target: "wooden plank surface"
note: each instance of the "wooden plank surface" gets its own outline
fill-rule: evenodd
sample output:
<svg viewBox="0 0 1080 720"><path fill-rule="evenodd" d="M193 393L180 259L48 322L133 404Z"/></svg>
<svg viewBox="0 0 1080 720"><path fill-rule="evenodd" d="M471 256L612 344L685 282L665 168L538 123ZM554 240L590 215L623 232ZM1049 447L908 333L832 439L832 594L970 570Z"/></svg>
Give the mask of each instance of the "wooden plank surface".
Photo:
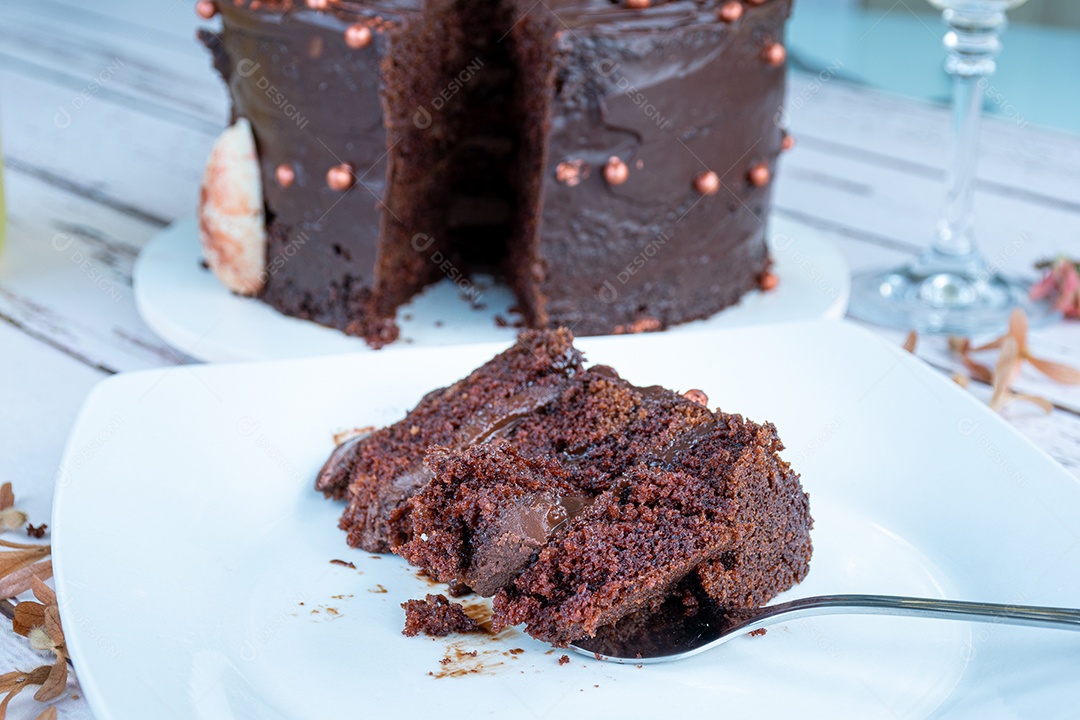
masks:
<svg viewBox="0 0 1080 720"><path fill-rule="evenodd" d="M193 14L191 2L118 0L89 4L73 0L39 0L7 6L0 28L0 111L9 219L7 246L0 255L0 408L0 481L12 480L34 518L47 516L59 453L81 401L96 381L114 372L191 362L155 337L136 314L131 296L131 265L143 245L165 225L192 214L205 156L228 115L226 96L193 32L208 24ZM775 212L801 225L827 230L854 269L893 264L911 257L929 241L942 200L948 118L944 109L884 95L844 83L828 74L792 76L787 117L798 146L782 159ZM1080 138L997 119L986 123L977 199L978 229L986 254L1011 272L1029 272L1033 261L1080 248ZM1004 417L1052 456L1080 477L1080 389L1061 387L1026 372L1020 388L1051 398L1060 408L1049 416L1023 404L1008 408ZM1037 354L1080 365L1080 326L1070 322L1034 332L1032 344ZM24 640L0 634L0 672L26 661ZM919 354L945 373L957 368L941 340L925 339ZM84 702L67 699L62 706L62 717L90 717ZM881 331L883 336L899 344L904 333ZM971 390L985 399L988 389L976 386Z"/></svg>

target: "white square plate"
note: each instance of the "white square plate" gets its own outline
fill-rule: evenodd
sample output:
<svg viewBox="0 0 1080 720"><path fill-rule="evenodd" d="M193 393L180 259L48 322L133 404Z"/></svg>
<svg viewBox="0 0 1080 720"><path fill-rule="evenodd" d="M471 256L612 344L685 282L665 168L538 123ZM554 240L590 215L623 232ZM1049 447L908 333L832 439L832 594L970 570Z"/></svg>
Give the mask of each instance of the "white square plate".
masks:
<svg viewBox="0 0 1080 720"><path fill-rule="evenodd" d="M158 718L531 717L676 717L687 714L749 717L908 718L943 714L978 718L1063 716L1080 695L1080 634L1058 631L928 620L861 616L798 620L687 661L639 668L602 663L575 655L560 667L559 652L513 629L497 637L405 638L400 603L433 590L396 556L377 557L347 548L336 523L341 508L311 490L313 476L330 451L335 430L394 421L430 389L461 377L501 348L485 345L140 372L109 379L93 391L72 434L58 481L54 517L57 584L68 642L86 695L100 720ZM808 579L783 597L840 592L887 593L1065 606L1080 606L1080 483L963 391L905 353L850 325L824 321L694 334L664 334L580 340L591 362L610 363L634 383L705 389L714 405L776 424L811 497L815 550Z"/></svg>

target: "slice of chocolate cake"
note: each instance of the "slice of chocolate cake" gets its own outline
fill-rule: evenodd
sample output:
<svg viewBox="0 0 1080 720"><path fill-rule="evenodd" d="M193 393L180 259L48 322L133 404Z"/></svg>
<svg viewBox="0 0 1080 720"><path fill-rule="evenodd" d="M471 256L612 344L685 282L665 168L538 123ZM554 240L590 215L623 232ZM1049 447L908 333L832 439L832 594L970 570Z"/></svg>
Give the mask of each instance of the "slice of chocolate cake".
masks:
<svg viewBox="0 0 1080 720"><path fill-rule="evenodd" d="M385 552L406 539L392 537L388 520L397 507L427 483L432 474L423 466L424 455L431 446L463 448L511 431L515 423L558 398L563 389L581 369L581 355L572 345L572 335L566 330L544 332L532 331L523 333L515 345L452 386L432 391L400 422L370 434L352 439L337 448L318 475L315 487L331 498L347 497L349 504L340 524L348 533L349 544L374 552Z"/></svg>
<svg viewBox="0 0 1080 720"><path fill-rule="evenodd" d="M805 577L811 552L809 507L797 475L778 455L782 448L774 427L706 408L702 391L688 392L686 397L660 387L635 387L605 365L584 370L567 331L523 333L519 343L449 389L432 392L399 423L338 448L320 475L319 488L338 497L345 486L350 503L342 520L351 544L371 549L392 549L440 581L465 584L484 596L494 596L494 629L524 622L533 636L562 646L629 615L649 613L675 594L683 605L704 599L731 608L761 604Z"/></svg>

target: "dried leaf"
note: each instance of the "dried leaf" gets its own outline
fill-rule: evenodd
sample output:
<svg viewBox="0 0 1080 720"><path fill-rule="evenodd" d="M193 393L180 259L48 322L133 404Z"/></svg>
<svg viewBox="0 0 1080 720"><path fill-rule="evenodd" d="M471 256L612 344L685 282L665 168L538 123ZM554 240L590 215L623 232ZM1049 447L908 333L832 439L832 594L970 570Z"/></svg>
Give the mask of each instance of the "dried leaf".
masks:
<svg viewBox="0 0 1080 720"><path fill-rule="evenodd" d="M1028 355L1026 359L1033 367L1051 379L1059 383L1073 385L1080 384L1080 370L1064 364L1045 360Z"/></svg>
<svg viewBox="0 0 1080 720"><path fill-rule="evenodd" d="M5 553L0 553L0 578L3 578L49 555L50 551L49 546L34 546Z"/></svg>
<svg viewBox="0 0 1080 720"><path fill-rule="evenodd" d="M1 539L0 540L0 547L4 547L14 549L32 549L49 548L49 544L32 544L18 543Z"/></svg>
<svg viewBox="0 0 1080 720"><path fill-rule="evenodd" d="M961 357L961 362L964 366L971 374L973 378L981 382L989 384L993 383L993 373L990 368L965 355Z"/></svg>
<svg viewBox="0 0 1080 720"><path fill-rule="evenodd" d="M55 706L50 706L40 713L34 720L57 720L57 711Z"/></svg>
<svg viewBox="0 0 1080 720"><path fill-rule="evenodd" d="M47 585L42 578L35 577L32 581L32 587L35 597L42 603L46 605L57 605L57 598L54 590Z"/></svg>
<svg viewBox="0 0 1080 720"><path fill-rule="evenodd" d="M16 670L0 675L0 693L6 693L10 691L20 684L20 678L23 678L26 674L22 671Z"/></svg>
<svg viewBox="0 0 1080 720"><path fill-rule="evenodd" d="M60 654L66 654L65 641L65 637L62 629L58 607L55 605L51 605L45 607L45 629L48 635L53 642L55 647Z"/></svg>
<svg viewBox="0 0 1080 720"><path fill-rule="evenodd" d="M1007 336L1002 339L1001 351L992 378L992 383L993 392L989 404L992 409L998 410L1007 402L1006 398L1012 378L1018 370L1020 360L1018 343L1012 336Z"/></svg>
<svg viewBox="0 0 1080 720"><path fill-rule="evenodd" d="M32 581L34 577L45 580L53 576L52 560L45 560L35 564L27 566L0 579L0 598L11 598L30 590L32 586Z"/></svg>
<svg viewBox="0 0 1080 720"><path fill-rule="evenodd" d="M31 629L45 626L45 606L39 603L31 601L25 601L17 604L14 611L13 628L14 632L22 636L28 637Z"/></svg>
<svg viewBox="0 0 1080 720"><path fill-rule="evenodd" d="M25 680L24 680L8 693L0 703L0 720L5 720L8 706L11 700L19 694L26 687Z"/></svg>
<svg viewBox="0 0 1080 720"><path fill-rule="evenodd" d="M55 662L52 666L46 680L35 694L34 698L40 702L48 701L56 698L63 693L66 686L68 671L66 659L63 654L58 654Z"/></svg>
<svg viewBox="0 0 1080 720"><path fill-rule="evenodd" d="M966 338L955 336L949 336L947 339L947 343L950 350L955 353L964 354L970 350L970 340Z"/></svg>
<svg viewBox="0 0 1080 720"><path fill-rule="evenodd" d="M1010 313L1008 334L1016 340L1018 347L1022 350L1026 348L1029 328L1028 320L1023 310L1018 307Z"/></svg>
<svg viewBox="0 0 1080 720"><path fill-rule="evenodd" d="M910 353L914 354L917 346L918 338L917 332L915 330L911 330L907 336L903 344L903 349Z"/></svg>
<svg viewBox="0 0 1080 720"><path fill-rule="evenodd" d="M1048 414L1052 412L1054 408L1052 402L1045 398L1027 393L1011 393L1011 400L1025 400L1038 406Z"/></svg>
<svg viewBox="0 0 1080 720"><path fill-rule="evenodd" d="M8 693L0 703L0 720L5 720L8 706L11 700L26 688L32 685L43 685L47 680L52 669L52 666L42 666L37 668L29 673L24 673L20 671L14 673L16 676L9 681L12 686ZM4 678L10 677L13 673L8 673Z"/></svg>
<svg viewBox="0 0 1080 720"><path fill-rule="evenodd" d="M0 510L5 510L13 506L15 501L14 495L11 482L5 482L0 488Z"/></svg>
<svg viewBox="0 0 1080 720"><path fill-rule="evenodd" d="M982 345L968 348L968 352L979 352L987 350L998 349L1002 346L1003 341L1006 336L1002 336Z"/></svg>
<svg viewBox="0 0 1080 720"><path fill-rule="evenodd" d="M28 515L24 512L14 508L8 508L4 510L0 510L0 530L4 531L11 530L16 530L24 526L28 520Z"/></svg>

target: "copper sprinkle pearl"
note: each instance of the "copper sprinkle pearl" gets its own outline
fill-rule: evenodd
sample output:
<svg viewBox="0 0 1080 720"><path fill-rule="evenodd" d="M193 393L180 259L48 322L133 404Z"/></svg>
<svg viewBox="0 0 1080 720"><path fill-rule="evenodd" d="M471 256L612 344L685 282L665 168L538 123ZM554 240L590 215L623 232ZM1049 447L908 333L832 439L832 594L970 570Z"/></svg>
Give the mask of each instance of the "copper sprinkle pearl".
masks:
<svg viewBox="0 0 1080 720"><path fill-rule="evenodd" d="M783 64L786 58L786 49L781 43L772 42L765 46L762 52L762 56L766 63L773 66L778 66Z"/></svg>
<svg viewBox="0 0 1080 720"><path fill-rule="evenodd" d="M765 185L769 182L771 175L768 165L763 162L755 165L751 168L748 174L751 184L760 187Z"/></svg>
<svg viewBox="0 0 1080 720"><path fill-rule="evenodd" d="M327 185L333 190L338 191L344 191L352 187L354 178L352 166L347 163L341 163L330 168L327 173L326 178Z"/></svg>
<svg viewBox="0 0 1080 720"><path fill-rule="evenodd" d="M629 173L629 169L625 162L613 155L608 161L604 168L604 179L611 185L621 185L628 179Z"/></svg>
<svg viewBox="0 0 1080 720"><path fill-rule="evenodd" d="M694 187L697 192L706 196L716 194L720 188L721 184L719 177L714 171L703 171L696 176L694 180Z"/></svg>
<svg viewBox="0 0 1080 720"><path fill-rule="evenodd" d="M295 179L295 172L289 164L284 163L277 166L275 170L275 178L280 187L285 188L289 188Z"/></svg>
<svg viewBox="0 0 1080 720"><path fill-rule="evenodd" d="M363 48L370 44L373 36L371 29L365 25L358 23L348 26L345 32L345 42L350 48L357 49Z"/></svg>
<svg viewBox="0 0 1080 720"><path fill-rule="evenodd" d="M732 0L723 4L717 12L718 19L728 23L733 23L740 19L743 13L743 5L739 2Z"/></svg>

